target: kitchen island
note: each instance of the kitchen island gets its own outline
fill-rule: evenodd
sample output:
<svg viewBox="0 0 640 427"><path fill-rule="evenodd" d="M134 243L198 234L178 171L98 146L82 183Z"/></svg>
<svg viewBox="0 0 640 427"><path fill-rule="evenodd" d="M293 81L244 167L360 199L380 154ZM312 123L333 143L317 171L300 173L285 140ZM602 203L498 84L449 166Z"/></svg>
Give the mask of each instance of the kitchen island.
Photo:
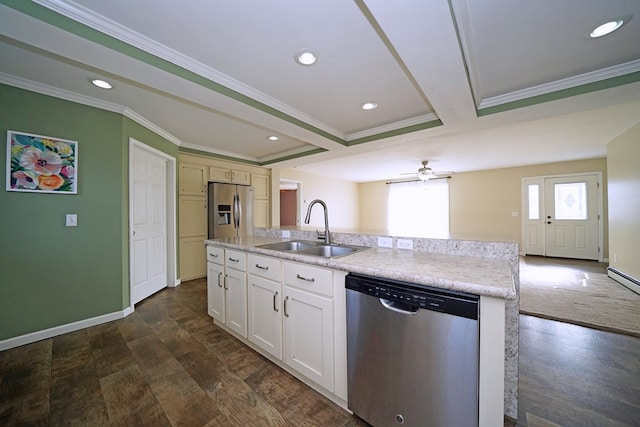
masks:
<svg viewBox="0 0 640 427"><path fill-rule="evenodd" d="M282 229L257 229L254 236L228 239L206 240L209 247L241 252L252 255L277 258L285 263L315 266L344 274L335 274L335 286L337 290L348 272L357 273L474 294L480 297L481 316L480 327L480 425L497 425L501 423L503 414L515 419L517 415L517 321L518 291L517 244L496 242L429 239L414 239L414 250L408 250L373 247L378 237L369 235L348 233L332 233L333 241L338 243L365 246L369 248L344 257L330 258L304 255L293 252L276 251L259 247L266 244L282 241ZM328 397L345 408L344 393L339 393L341 385L339 376L345 374L339 351L337 355L335 392L329 393ZM315 240L315 232L294 230L288 232L289 237L283 240ZM335 294L335 323L343 322L344 316L339 289ZM336 335L336 349L342 351L344 337L338 327Z"/></svg>

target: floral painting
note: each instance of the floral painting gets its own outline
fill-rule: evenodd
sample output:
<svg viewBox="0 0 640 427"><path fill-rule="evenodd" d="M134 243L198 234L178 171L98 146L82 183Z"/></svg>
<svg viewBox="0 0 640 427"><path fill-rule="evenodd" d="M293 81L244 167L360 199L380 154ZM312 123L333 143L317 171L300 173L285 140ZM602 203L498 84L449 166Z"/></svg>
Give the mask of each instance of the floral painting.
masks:
<svg viewBox="0 0 640 427"><path fill-rule="evenodd" d="M12 131L8 131L7 140L7 191L33 192L65 194L77 194L77 142L61 139Z"/></svg>

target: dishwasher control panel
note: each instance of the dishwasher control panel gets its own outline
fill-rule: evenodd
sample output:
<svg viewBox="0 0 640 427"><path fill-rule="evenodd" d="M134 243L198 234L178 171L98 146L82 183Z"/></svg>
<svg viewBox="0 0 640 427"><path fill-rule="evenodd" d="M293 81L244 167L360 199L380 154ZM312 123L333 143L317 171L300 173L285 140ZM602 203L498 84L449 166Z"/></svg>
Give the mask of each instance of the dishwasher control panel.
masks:
<svg viewBox="0 0 640 427"><path fill-rule="evenodd" d="M427 295L414 293L408 290L393 288L395 287L364 284L364 293L377 297L395 301L404 302L422 308L430 308L436 310L441 309L443 305L443 299Z"/></svg>
<svg viewBox="0 0 640 427"><path fill-rule="evenodd" d="M425 309L453 314L472 319L478 319L478 296L454 291L449 291L423 285L350 273L346 278L345 284L346 288L382 299L394 302L402 303L410 307L418 309Z"/></svg>

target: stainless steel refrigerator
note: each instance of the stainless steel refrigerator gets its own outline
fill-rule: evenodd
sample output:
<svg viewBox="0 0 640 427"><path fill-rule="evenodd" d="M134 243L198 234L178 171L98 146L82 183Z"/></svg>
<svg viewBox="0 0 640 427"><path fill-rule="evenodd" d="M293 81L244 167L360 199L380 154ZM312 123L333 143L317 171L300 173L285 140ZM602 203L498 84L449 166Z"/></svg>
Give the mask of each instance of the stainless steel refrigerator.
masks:
<svg viewBox="0 0 640 427"><path fill-rule="evenodd" d="M243 236L248 236L253 234L253 213L254 195L252 187L243 185L219 183L209 183L208 190L208 210L209 214L208 223L208 239Z"/></svg>

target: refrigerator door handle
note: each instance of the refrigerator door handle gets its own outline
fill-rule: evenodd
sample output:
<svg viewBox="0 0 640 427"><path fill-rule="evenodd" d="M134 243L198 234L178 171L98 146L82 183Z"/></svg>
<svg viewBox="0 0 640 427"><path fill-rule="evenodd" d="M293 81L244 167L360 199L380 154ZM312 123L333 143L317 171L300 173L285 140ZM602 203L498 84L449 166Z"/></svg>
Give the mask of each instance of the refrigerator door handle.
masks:
<svg viewBox="0 0 640 427"><path fill-rule="evenodd" d="M240 207L240 203L239 196L238 194L234 194L233 208L234 218L234 227L239 230L240 222L240 214L241 216Z"/></svg>

